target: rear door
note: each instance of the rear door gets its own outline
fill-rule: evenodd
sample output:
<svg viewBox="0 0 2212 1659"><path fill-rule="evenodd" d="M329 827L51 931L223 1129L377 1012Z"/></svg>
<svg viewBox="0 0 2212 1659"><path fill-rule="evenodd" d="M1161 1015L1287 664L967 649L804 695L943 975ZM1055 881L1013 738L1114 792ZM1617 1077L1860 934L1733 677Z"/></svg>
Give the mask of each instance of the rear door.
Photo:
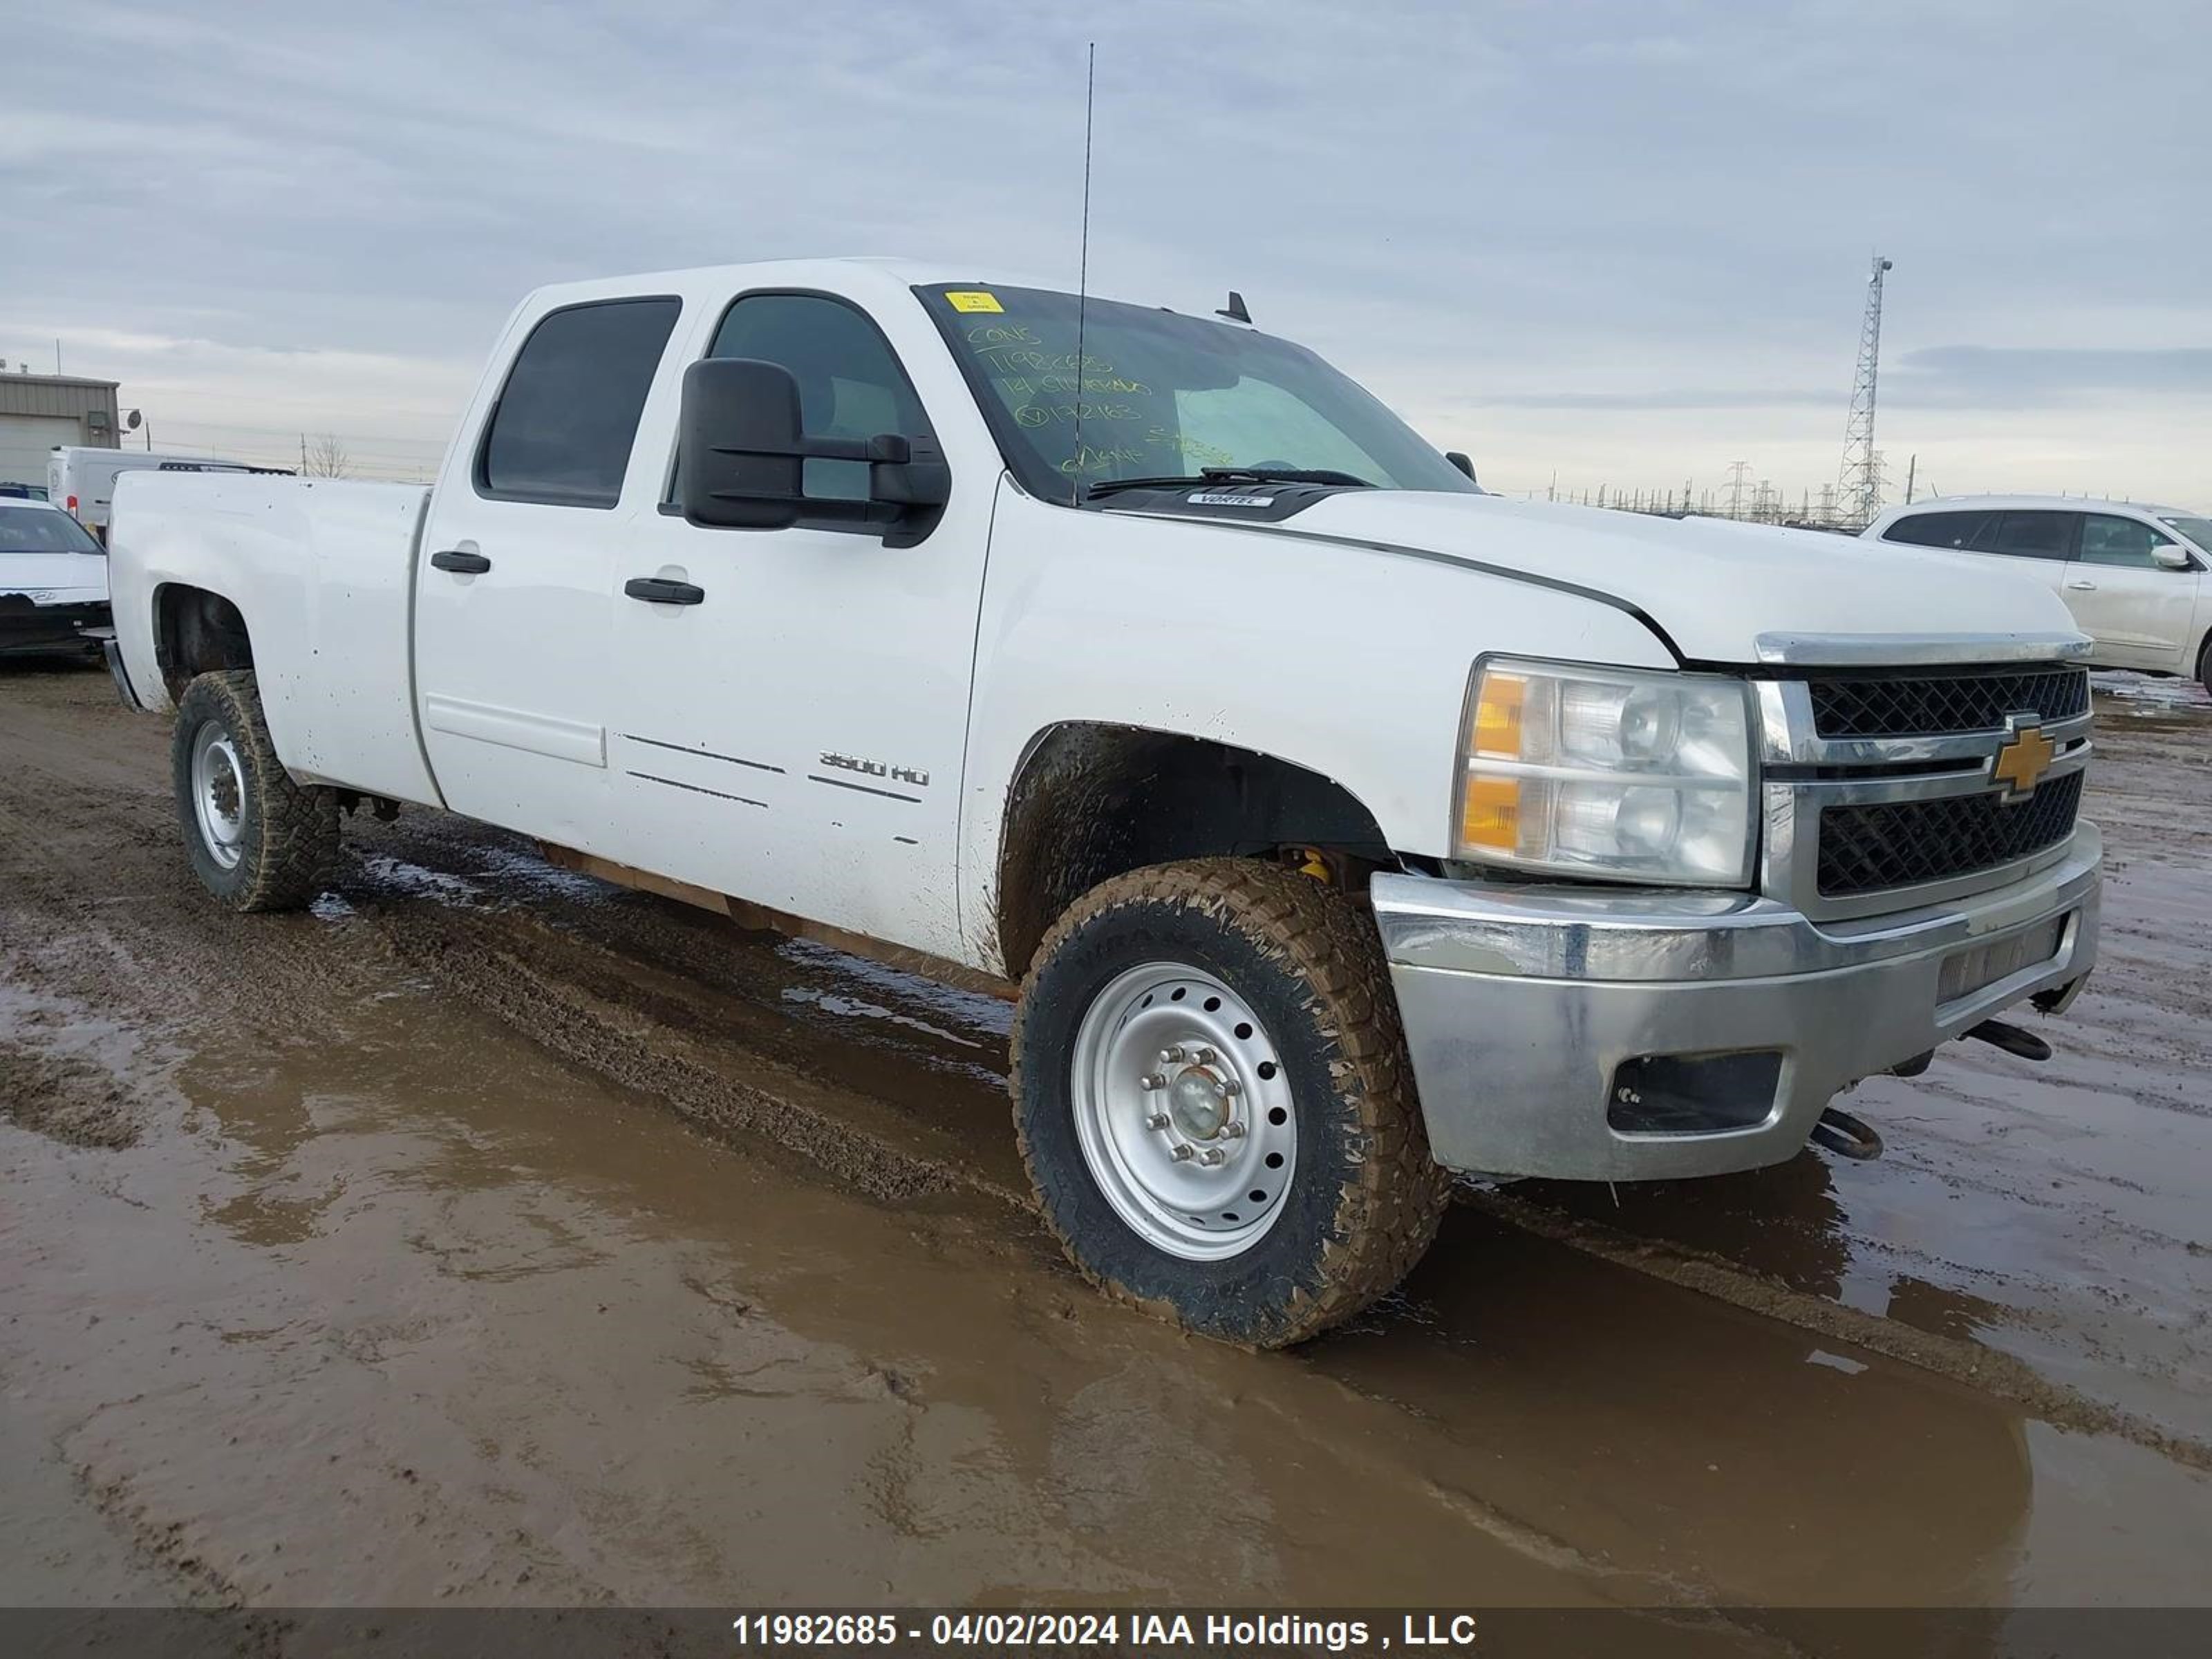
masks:
<svg viewBox="0 0 2212 1659"><path fill-rule="evenodd" d="M637 510L626 489L652 495L658 474L634 480L631 459L641 411L681 309L677 297L619 297L556 307L532 321L495 395L447 460L417 548L416 647L418 714L433 772L451 809L570 847L599 851L608 822L608 635L618 549Z"/></svg>
<svg viewBox="0 0 2212 1659"><path fill-rule="evenodd" d="M2099 659L2118 665L2171 672L2185 668L2199 577L2194 569L2173 570L2157 564L2153 550L2161 545L2179 545L2159 530L2140 520L2112 514L2083 514L2077 553L2067 569L2064 596L2078 623L2099 641Z"/></svg>

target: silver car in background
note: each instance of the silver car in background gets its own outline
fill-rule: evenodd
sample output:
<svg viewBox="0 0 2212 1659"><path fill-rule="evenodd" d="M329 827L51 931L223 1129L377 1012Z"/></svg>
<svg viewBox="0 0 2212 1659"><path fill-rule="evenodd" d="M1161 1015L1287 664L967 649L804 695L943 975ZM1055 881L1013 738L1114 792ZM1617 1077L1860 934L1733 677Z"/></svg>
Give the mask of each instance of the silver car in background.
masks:
<svg viewBox="0 0 2212 1659"><path fill-rule="evenodd" d="M2045 582L2065 602L2080 628L2095 641L2094 665L2194 676L2212 690L2212 520L2187 509L2080 497L1991 496L1933 498L1883 512L1863 534L1869 538L1918 548Z"/></svg>

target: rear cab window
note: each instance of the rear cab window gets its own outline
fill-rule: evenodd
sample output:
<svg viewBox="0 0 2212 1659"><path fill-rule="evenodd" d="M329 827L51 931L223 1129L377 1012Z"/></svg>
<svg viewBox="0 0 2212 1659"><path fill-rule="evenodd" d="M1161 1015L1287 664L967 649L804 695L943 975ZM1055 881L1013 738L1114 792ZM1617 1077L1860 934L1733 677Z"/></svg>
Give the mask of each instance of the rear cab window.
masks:
<svg viewBox="0 0 2212 1659"><path fill-rule="evenodd" d="M682 306L673 295L590 301L555 310L538 320L513 362L479 445L475 470L476 492L486 499L605 509L618 502L644 403Z"/></svg>

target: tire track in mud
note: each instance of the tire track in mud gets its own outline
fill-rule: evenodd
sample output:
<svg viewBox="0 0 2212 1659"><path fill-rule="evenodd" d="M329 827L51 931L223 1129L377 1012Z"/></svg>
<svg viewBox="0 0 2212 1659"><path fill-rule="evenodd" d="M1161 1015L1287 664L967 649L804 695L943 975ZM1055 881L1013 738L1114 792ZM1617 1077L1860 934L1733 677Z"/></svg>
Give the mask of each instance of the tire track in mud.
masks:
<svg viewBox="0 0 2212 1659"><path fill-rule="evenodd" d="M972 1163L933 1157L854 1132L849 1094L819 1107L796 1097L809 1086L795 1077L757 1086L734 1082L714 1065L697 1033L712 1022L706 1006L637 989L636 967L618 953L509 911L442 912L426 917L374 908L370 918L386 929L398 958L470 989L479 1004L534 1042L611 1080L652 1094L720 1137L762 1133L873 1196L893 1202L968 1188L1029 1215L1035 1212L1027 1191L980 1178ZM1729 1259L1571 1217L1505 1190L1464 1187L1460 1200L1523 1230L1613 1264L1829 1339L1849 1343L1994 1395L2063 1429L2116 1436L2196 1469L2212 1471L2212 1443L2173 1431L2040 1373L2026 1361L1978 1342L1936 1333L1801 1291ZM526 945L488 946L471 935L481 925L544 935ZM2022 1325L2036 1322L2029 1310L2013 1313Z"/></svg>
<svg viewBox="0 0 2212 1659"><path fill-rule="evenodd" d="M493 1018L580 1070L658 1099L708 1134L757 1153L765 1144L881 1202L914 1203L975 1192L1026 1217L1034 1212L1026 1191L984 1170L956 1137L912 1131L892 1107L732 1042L715 999L730 994L708 958L757 949L726 924L611 889L605 908L578 893L582 910L541 890L538 908L483 891L487 871L534 861L503 834L422 814L390 827L352 820L331 916L236 917L215 908L190 881L157 774L125 781L110 756L78 771L68 754L35 749L23 732L0 739L0 760L40 780L39 822L0 797L0 862L15 937L0 940L9 973L96 1006L141 1009L169 1034L208 1019L211 1008L260 1036L296 1041L322 1007L387 994L392 969ZM2197 1470L2212 1469L2212 1446L2094 1399L1994 1348L1844 1306L1714 1254L1627 1232L1498 1190L1465 1194L1465 1200L1540 1237L1753 1313L1904 1362L1997 1396L2060 1427L2120 1437ZM91 857L126 890L86 903L82 870ZM428 890L394 878L393 860L428 873ZM898 1048L910 1080L933 1079L911 1048ZM962 1060L1001 1068L1000 1048ZM1040 1231L1033 1243L1039 1260L1056 1260ZM992 1127L1011 1142L1003 1115Z"/></svg>

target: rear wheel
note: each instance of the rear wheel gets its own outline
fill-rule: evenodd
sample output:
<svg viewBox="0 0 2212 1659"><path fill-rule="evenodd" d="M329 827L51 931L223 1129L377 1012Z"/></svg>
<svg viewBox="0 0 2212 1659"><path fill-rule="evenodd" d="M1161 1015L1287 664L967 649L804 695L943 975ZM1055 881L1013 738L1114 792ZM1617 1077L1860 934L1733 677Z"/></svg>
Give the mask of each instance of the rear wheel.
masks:
<svg viewBox="0 0 2212 1659"><path fill-rule="evenodd" d="M1342 1322L1395 1286L1429 1246L1448 1198L1449 1177L1431 1158L1374 925L1353 900L1300 873L1247 860L1212 860L1147 868L1105 884L1079 902L1047 936L1026 982L1015 1029L1014 1106L1022 1149L1045 1217L1076 1266L1109 1293L1212 1336L1269 1347L1295 1343Z"/></svg>
<svg viewBox="0 0 2212 1659"><path fill-rule="evenodd" d="M203 884L234 910L252 911L299 908L316 897L336 854L339 835L337 803L331 790L295 783L279 761L269 736L251 670L204 673L192 680L179 701L171 748L176 806L190 862Z"/></svg>
<svg viewBox="0 0 2212 1659"><path fill-rule="evenodd" d="M2212 692L2212 633L2208 635L2201 647L2197 666L2197 676L2207 692Z"/></svg>

